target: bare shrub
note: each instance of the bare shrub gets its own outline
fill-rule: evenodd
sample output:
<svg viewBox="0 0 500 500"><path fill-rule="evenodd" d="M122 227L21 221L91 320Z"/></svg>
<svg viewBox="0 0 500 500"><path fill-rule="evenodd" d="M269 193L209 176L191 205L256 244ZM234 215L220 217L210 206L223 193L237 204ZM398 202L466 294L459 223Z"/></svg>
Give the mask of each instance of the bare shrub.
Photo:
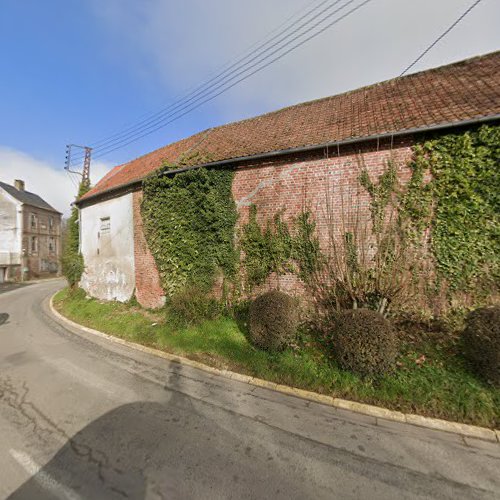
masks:
<svg viewBox="0 0 500 500"><path fill-rule="evenodd" d="M386 317L391 310L403 308L418 297L422 288L422 281L427 273L425 253L425 234L418 240L409 237L405 227L394 164L388 163L386 170L379 178L376 184L370 179L366 170L362 167L358 185L346 191L341 187L329 186L325 197L324 214L326 237L321 241L322 258L318 260L304 280L311 291L317 306L325 312L363 308L372 309Z"/></svg>

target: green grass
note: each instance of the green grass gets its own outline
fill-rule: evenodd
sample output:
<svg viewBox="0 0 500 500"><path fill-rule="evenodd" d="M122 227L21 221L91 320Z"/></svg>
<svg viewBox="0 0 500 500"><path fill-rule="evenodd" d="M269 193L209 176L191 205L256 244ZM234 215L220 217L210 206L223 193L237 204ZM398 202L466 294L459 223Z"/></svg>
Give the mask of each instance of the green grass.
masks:
<svg viewBox="0 0 500 500"><path fill-rule="evenodd" d="M54 301L56 308L64 315L81 324L128 340L200 361L212 366L229 369L275 382L335 396L382 406L397 410L490 427L498 427L500 423L500 390L486 385L469 373L462 359L453 351L434 342L408 344L399 358L397 371L376 380L364 379L340 369L306 336L296 348L279 353L271 353L254 348L247 340L237 322L229 318L207 321L196 327L176 328L167 319L165 311L157 312L147 311L133 304L125 304L87 299L81 290L71 293L66 289L57 294ZM417 363L424 354L425 361Z"/></svg>

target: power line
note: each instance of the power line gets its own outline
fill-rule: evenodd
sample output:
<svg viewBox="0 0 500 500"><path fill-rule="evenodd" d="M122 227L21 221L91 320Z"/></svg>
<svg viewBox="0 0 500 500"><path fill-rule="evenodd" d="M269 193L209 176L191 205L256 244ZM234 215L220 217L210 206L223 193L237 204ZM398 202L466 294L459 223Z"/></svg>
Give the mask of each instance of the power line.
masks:
<svg viewBox="0 0 500 500"><path fill-rule="evenodd" d="M261 44L244 57L239 59L225 70L198 87L184 98L172 103L171 105L157 113L150 118L123 132L116 139L106 141L109 145L102 144L95 149L101 151L109 149L115 145L124 143L128 139L140 134L146 129L150 129L154 127L170 117L180 108L185 109L188 104L194 100L197 102L205 95L220 87L229 80L233 80L235 77L230 78L234 73L243 68L247 67L254 61L278 45L283 43L288 38L341 1L337 0L329 5L276 42L264 49L264 47L288 31L310 15L330 0L324 0L308 11L274 36L265 42ZM257 54L249 60L246 59L257 53ZM251 69L253 65L245 70Z"/></svg>
<svg viewBox="0 0 500 500"><path fill-rule="evenodd" d="M325 17L283 44L285 40L318 17L318 14L280 40L240 67L248 66L251 61L258 60L247 68L223 79L225 81L216 86L212 85L204 91L195 99L190 99L191 103L179 103L175 112L173 111L166 116L156 120L152 124L122 138L109 146L102 148L97 157L102 156L127 145L153 132L190 112L205 103L215 98L256 73L262 70L325 31L372 0L366 0L306 38L264 64L263 62L290 46L290 44L312 32L327 20L355 1L350 0ZM254 71L240 78L230 85L227 84L256 67L257 67ZM279 47L264 57L259 57L279 44ZM338 0L326 8L329 9L340 2ZM173 118L165 122L165 121L169 117Z"/></svg>
<svg viewBox="0 0 500 500"><path fill-rule="evenodd" d="M182 97L175 100L165 108L153 114L147 118L105 139L98 141L92 145L95 151L107 149L111 146L105 146L110 143L114 145L118 142L131 137L137 133L141 133L144 128L149 125L153 126L172 115L173 111L186 103L191 101L200 95L211 91L216 84L230 77L232 73L250 64L255 58L255 57L243 64L242 63L261 49L292 28L298 23L307 17L326 3L332 0L323 0L310 10L310 6L318 0L314 0L305 7L301 9L287 19L262 39L257 41L248 48L242 54L248 53L242 57L236 56L235 60L229 62L222 66L215 75L205 82L188 92ZM269 37L306 9L308 9L306 13L301 16L284 29L270 38ZM297 31L292 32L280 40L261 52L256 57L260 56L271 49ZM332 5L328 6L316 15L320 15L342 0L336 0ZM303 27L312 21L314 17L301 25L298 29ZM76 161L84 157L76 155L74 159ZM251 50L256 46L255 50Z"/></svg>
<svg viewBox="0 0 500 500"><path fill-rule="evenodd" d="M413 67L438 43L451 31L477 6L482 0L476 0L473 4L452 23L444 32L440 34L438 38L417 57L399 76L400 78L404 75Z"/></svg>
<svg viewBox="0 0 500 500"><path fill-rule="evenodd" d="M282 23L268 33L264 38L257 41L252 44L234 58L224 64L209 75L209 79L200 85L194 86L183 95L179 95L171 104L159 111L152 114L150 113L142 116L151 115L149 119L159 115L166 110L170 109L174 104L189 97L194 93L210 83L215 79L224 74L229 70L252 55L258 50L273 40L278 36L286 31L287 28L276 35L269 39L268 38L285 25L298 14L316 2L316 0L307 3L307 6L300 9L290 16ZM114 138L121 135L128 130L136 128L140 125L149 121L147 120L142 120L129 127L124 129L106 138L96 141L90 145L95 148L99 147L110 139ZM310 10L295 22L297 22L304 18L329 0L324 0ZM265 43L262 41L268 39ZM257 45L258 47L254 49Z"/></svg>
<svg viewBox="0 0 500 500"><path fill-rule="evenodd" d="M322 33L362 7L373 0L364 0L360 4L338 18L304 40L303 40L270 61L261 66L215 94L208 96L200 102L183 111L183 108L179 110L180 114L176 114L173 118L153 128L149 127L145 130L149 130L124 143L120 143L115 147L106 151L100 152L97 156L97 158L101 157L110 153L142 138L177 120L206 103L212 100L259 72L286 56L291 52ZM339 10L343 8L348 4L352 3L355 0L350 0L346 5L342 6ZM276 50L273 54L277 52Z"/></svg>
<svg viewBox="0 0 500 500"><path fill-rule="evenodd" d="M289 44L306 35L328 19L356 0L348 0L346 3L323 18L311 27L303 31L274 50L271 50L278 45L305 26L311 22L311 19L274 44L267 48L258 55L254 57L231 73L218 81L216 81L206 89L194 95L185 101L179 103L169 112L164 116L153 121L147 126L125 136L113 145L122 144L129 139L132 138L145 131L151 130L153 132L164 126L166 120L184 110L227 85L239 77L270 58L277 53L286 48ZM336 0L328 9L342 1ZM102 149L98 152L102 155ZM272 51L264 56L268 51ZM171 124L171 121L166 122ZM109 146L103 149L108 149Z"/></svg>
<svg viewBox="0 0 500 500"><path fill-rule="evenodd" d="M372 0L365 0L349 11L294 45L264 64L261 64L271 57L289 46L290 42L271 53L254 64L245 71L241 71L223 84L219 85L210 91L210 93L199 97L189 105L184 105L174 113L170 113L171 119L167 121L162 120L158 125L146 127L143 133L130 138L130 140L123 139L119 141L111 148L107 147L105 151L100 151L97 157L100 157L127 145L148 135L178 119L229 90L238 84L266 68L275 62L281 59L291 52L322 33L343 19L371 1ZM292 42L306 35L325 21L325 18L311 28L292 39ZM246 73L256 66L254 70L238 79L234 83L228 84L240 75ZM333 13L337 13L355 0L350 0Z"/></svg>

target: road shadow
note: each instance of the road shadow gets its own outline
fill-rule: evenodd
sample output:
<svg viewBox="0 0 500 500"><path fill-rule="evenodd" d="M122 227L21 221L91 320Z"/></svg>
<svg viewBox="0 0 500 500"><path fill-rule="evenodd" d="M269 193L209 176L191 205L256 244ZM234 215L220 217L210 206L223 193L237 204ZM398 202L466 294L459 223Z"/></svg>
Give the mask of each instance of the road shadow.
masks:
<svg viewBox="0 0 500 500"><path fill-rule="evenodd" d="M9 314L7 313L0 313L0 326L7 323L9 318Z"/></svg>
<svg viewBox="0 0 500 500"><path fill-rule="evenodd" d="M129 498L133 499L154 498L182 499L189 498L291 498L305 498L309 496L292 474L284 473L265 448L253 444L244 429L246 425L244 418L223 413L218 407L189 398L180 390L183 384L180 364L166 381L165 388L168 399L165 403L151 402L137 402L123 405L98 418L72 437L44 467L7 498L14 500L35 498L41 500L58 497L75 498Z"/></svg>

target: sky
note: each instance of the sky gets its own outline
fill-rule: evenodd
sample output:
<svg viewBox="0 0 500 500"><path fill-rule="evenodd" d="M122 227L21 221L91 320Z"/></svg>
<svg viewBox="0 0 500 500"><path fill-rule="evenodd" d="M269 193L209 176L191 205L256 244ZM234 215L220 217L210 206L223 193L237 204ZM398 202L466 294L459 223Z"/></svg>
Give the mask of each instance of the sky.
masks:
<svg viewBox="0 0 500 500"><path fill-rule="evenodd" d="M0 0L0 180L11 183L17 178L26 180L26 189L38 193L56 208L66 214L75 195L77 176L64 172L65 144L92 145L149 117L213 76L229 61L235 61L257 42L276 35L291 22L316 6L316 14L333 3L308 0L99 0ZM471 4L472 0L372 0L317 37L215 99L142 139L101 157L96 153L91 165L91 179L94 184L112 167L204 129L277 109L281 107L342 92L397 76ZM500 0L482 0L460 24L413 68L414 72L500 49ZM340 0L327 14L348 1ZM343 12L363 2L355 0Z"/></svg>

